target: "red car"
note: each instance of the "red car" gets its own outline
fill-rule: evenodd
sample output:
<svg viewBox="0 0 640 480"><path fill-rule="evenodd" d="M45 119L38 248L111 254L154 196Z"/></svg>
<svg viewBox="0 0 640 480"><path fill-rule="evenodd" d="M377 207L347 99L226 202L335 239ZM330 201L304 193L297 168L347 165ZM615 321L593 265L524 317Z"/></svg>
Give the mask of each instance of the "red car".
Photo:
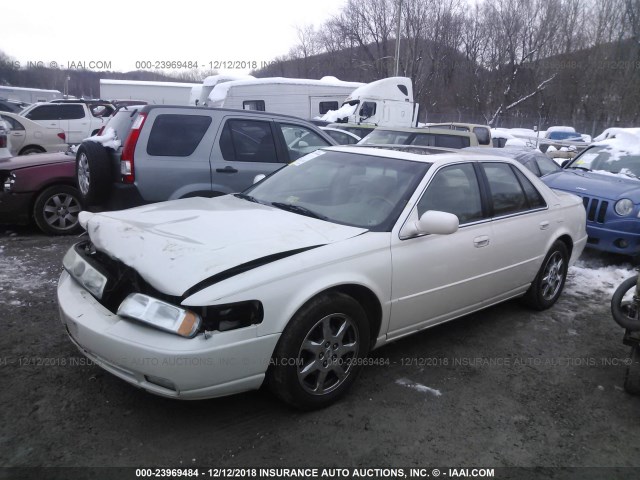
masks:
<svg viewBox="0 0 640 480"><path fill-rule="evenodd" d="M78 215L82 208L81 198L75 184L75 155L63 153L46 153L10 158L0 161L0 217L0 223L27 224L33 220L44 233L57 235L78 233L81 229L78 222Z"/></svg>

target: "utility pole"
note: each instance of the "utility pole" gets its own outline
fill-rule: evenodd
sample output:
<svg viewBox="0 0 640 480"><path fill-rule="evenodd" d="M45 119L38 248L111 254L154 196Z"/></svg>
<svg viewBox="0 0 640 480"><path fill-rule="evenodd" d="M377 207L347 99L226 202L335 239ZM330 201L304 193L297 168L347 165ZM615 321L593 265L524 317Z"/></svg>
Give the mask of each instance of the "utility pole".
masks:
<svg viewBox="0 0 640 480"><path fill-rule="evenodd" d="M401 14L402 0L398 0L397 24L396 33L396 37L395 68L395 76L399 76L399 71L400 49L400 36L401 18Z"/></svg>

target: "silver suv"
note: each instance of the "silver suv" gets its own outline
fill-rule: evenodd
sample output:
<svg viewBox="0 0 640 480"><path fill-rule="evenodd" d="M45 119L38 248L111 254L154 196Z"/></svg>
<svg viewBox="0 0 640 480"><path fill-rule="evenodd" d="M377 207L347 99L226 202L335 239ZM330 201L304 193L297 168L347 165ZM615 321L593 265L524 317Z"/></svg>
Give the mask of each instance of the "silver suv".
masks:
<svg viewBox="0 0 640 480"><path fill-rule="evenodd" d="M257 174L269 174L286 164L319 148L337 144L334 140L309 122L295 117L265 112L181 106L148 105L141 107L127 107L118 111L107 125L98 142L84 141L78 150L76 170L80 190L86 203L109 209L127 208L148 203L195 196L209 197L242 191L251 185Z"/></svg>

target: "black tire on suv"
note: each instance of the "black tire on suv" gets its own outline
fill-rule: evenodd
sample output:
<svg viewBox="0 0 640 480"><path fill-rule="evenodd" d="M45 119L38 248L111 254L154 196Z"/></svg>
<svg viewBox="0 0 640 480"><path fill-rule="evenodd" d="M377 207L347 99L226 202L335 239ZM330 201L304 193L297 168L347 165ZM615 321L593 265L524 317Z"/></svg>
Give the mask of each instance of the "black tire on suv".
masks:
<svg viewBox="0 0 640 480"><path fill-rule="evenodd" d="M103 203L107 198L112 179L110 158L105 147L99 143L89 141L85 141L79 146L76 156L76 180L81 197L85 205L95 205Z"/></svg>

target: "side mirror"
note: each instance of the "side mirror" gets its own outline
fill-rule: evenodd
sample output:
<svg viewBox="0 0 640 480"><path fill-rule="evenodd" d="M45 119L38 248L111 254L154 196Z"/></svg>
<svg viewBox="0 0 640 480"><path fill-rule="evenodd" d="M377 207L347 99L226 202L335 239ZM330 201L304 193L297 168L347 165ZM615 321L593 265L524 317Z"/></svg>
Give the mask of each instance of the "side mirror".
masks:
<svg viewBox="0 0 640 480"><path fill-rule="evenodd" d="M255 176L253 180L253 184L255 184L259 182L265 178L266 178L266 175L264 174L259 174Z"/></svg>
<svg viewBox="0 0 640 480"><path fill-rule="evenodd" d="M419 233L428 234L435 234L446 235L454 233L458 230L459 224L459 220L456 215L446 212L429 210L422 215L418 221L416 226L418 227Z"/></svg>
<svg viewBox="0 0 640 480"><path fill-rule="evenodd" d="M425 212L418 220L416 211L412 212L413 221L410 219L404 226L400 233L400 238L405 239L412 238L420 235L433 234L446 235L454 233L458 230L459 220L457 216L450 213L439 211L434 211L430 210Z"/></svg>
<svg viewBox="0 0 640 480"><path fill-rule="evenodd" d="M562 160L561 167L564 168L565 168L566 164L567 166L568 164L571 160L572 159L567 159L563 161Z"/></svg>

